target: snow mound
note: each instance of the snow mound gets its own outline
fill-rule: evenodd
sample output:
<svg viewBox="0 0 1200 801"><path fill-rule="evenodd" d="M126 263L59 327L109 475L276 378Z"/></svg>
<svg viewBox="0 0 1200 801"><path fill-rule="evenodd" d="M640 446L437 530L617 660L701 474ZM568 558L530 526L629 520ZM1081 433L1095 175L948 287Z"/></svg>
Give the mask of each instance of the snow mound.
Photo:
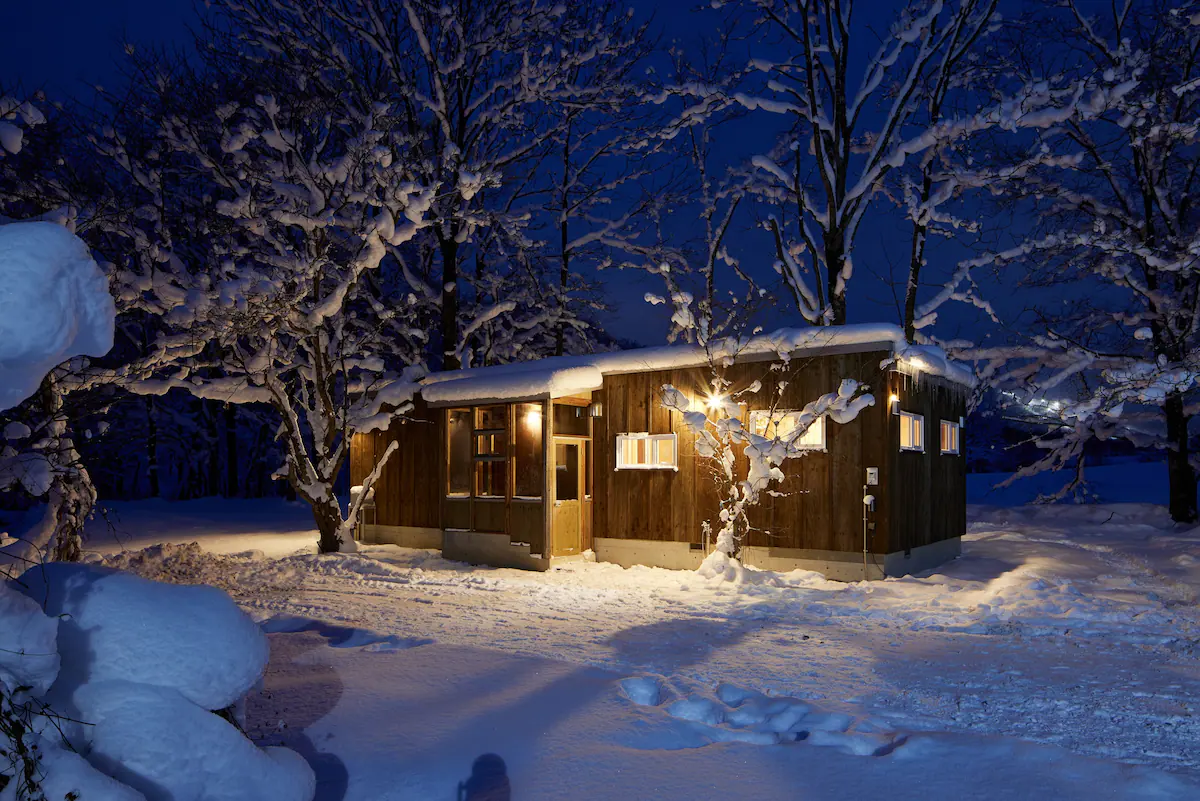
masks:
<svg viewBox="0 0 1200 801"><path fill-rule="evenodd" d="M205 551L198 542L183 544L160 544L137 551L126 551L104 557L100 562L104 566L129 572L150 580L173 584L203 584L219 588L236 598L243 598L286 595L295 591L303 582L303 573L299 567L276 560L267 560L256 553L221 555Z"/></svg>
<svg viewBox="0 0 1200 801"><path fill-rule="evenodd" d="M76 702L85 719L93 724L91 760L103 766L120 781L142 792L149 801L309 801L315 792L315 776L302 757L285 748L258 748L227 721L192 704L174 689L113 680L86 685L76 693Z"/></svg>
<svg viewBox="0 0 1200 801"><path fill-rule="evenodd" d="M61 617L58 643L64 665L54 692L68 694L86 682L124 680L177 690L191 702L209 711L225 708L239 700L259 681L268 660L268 642L258 626L224 593L212 587L160 584L132 575L87 565L54 563L28 570L21 578L27 595L43 604L47 615Z"/></svg>
<svg viewBox="0 0 1200 801"><path fill-rule="evenodd" d="M0 645L0 683L13 688L27 687L33 696L43 695L53 683L58 674L60 663L56 645L58 622L45 615L37 603L0 582Z"/></svg>
<svg viewBox="0 0 1200 801"><path fill-rule="evenodd" d="M77 798L81 801L144 801L145 796L96 769L82 756L50 741L43 737L39 743L42 754L42 766L44 773L42 788L46 799L62 799Z"/></svg>
<svg viewBox="0 0 1200 801"><path fill-rule="evenodd" d="M95 263L86 245L64 227L48 222L27 222L0 225L0 409L12 408L33 394L46 374L55 366L74 356L102 356L113 347L115 308L105 275Z"/></svg>
<svg viewBox="0 0 1200 801"><path fill-rule="evenodd" d="M620 683L621 692L633 703L666 716L650 734L640 733L628 743L631 747L670 750L699 747L715 743L736 742L765 745L792 743L833 748L850 756L886 756L907 742L907 736L860 712L824 709L810 701L782 696L772 696L731 684L719 684L714 694L678 679L674 684L659 676L629 677Z"/></svg>

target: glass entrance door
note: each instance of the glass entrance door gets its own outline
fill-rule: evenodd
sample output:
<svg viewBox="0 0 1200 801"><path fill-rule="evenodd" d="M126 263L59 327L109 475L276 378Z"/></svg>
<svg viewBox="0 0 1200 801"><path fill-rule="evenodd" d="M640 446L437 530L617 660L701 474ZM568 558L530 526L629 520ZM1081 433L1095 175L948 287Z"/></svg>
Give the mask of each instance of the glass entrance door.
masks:
<svg viewBox="0 0 1200 801"><path fill-rule="evenodd" d="M584 479L586 468L584 461L584 440L556 437L554 441L555 460L555 498L553 514L552 556L562 556L577 554L581 552Z"/></svg>

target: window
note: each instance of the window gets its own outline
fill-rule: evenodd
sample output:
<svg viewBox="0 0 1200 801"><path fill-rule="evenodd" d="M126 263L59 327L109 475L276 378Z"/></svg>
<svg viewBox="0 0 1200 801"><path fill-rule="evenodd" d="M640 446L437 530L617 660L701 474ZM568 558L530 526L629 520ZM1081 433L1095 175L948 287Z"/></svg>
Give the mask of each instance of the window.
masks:
<svg viewBox="0 0 1200 801"><path fill-rule="evenodd" d="M498 457L498 460L477 460L475 466L475 497L479 498L500 499L506 498L506 479L507 475L506 464L502 457Z"/></svg>
<svg viewBox="0 0 1200 801"><path fill-rule="evenodd" d="M556 456L556 501L578 500L580 495L579 454L579 445L575 443L557 443L555 448Z"/></svg>
<svg viewBox="0 0 1200 801"><path fill-rule="evenodd" d="M960 454L960 431L961 427L959 423L950 421L942 420L940 423L940 452L943 454Z"/></svg>
<svg viewBox="0 0 1200 801"><path fill-rule="evenodd" d="M507 406L476 407L475 412L474 447L474 495L478 498L502 498L506 497L507 473L506 455L507 437Z"/></svg>
<svg viewBox="0 0 1200 801"><path fill-rule="evenodd" d="M899 413L900 423L900 451L925 451L924 443L923 416L902 411Z"/></svg>
<svg viewBox="0 0 1200 801"><path fill-rule="evenodd" d="M447 495L451 497L469 497L471 493L471 446L472 434L471 411L466 409L456 409L449 412L449 420L447 450Z"/></svg>
<svg viewBox="0 0 1200 801"><path fill-rule="evenodd" d="M541 499L543 494L543 479L545 459L543 452L543 405L539 403L524 403L516 405L515 411L514 454L514 497L524 499Z"/></svg>
<svg viewBox="0 0 1200 801"><path fill-rule="evenodd" d="M677 469L677 434L652 435L645 433L624 433L616 435L616 469Z"/></svg>
<svg viewBox="0 0 1200 801"><path fill-rule="evenodd" d="M773 438L777 437L786 440L793 435L799 425L801 412L795 411L780 411L756 410L750 412L749 422L751 432L759 436ZM794 447L802 449L826 450L825 431L825 417L819 417L801 434L791 441Z"/></svg>

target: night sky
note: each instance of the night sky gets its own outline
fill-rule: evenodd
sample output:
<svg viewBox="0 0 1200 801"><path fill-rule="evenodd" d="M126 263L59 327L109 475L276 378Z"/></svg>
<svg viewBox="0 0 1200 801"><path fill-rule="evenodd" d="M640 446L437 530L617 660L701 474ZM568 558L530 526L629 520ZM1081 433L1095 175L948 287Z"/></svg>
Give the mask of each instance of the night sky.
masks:
<svg viewBox="0 0 1200 801"><path fill-rule="evenodd" d="M20 35L9 37L0 53L0 85L18 84L25 90L44 89L51 99L71 95L86 100L95 84L113 88L121 82L120 62L125 42L188 48L190 40L188 27L195 18L192 0L61 0L55 3L20 3L5 10L6 23ZM899 305L889 277L893 269L906 270L909 232L896 216L887 210L862 229L857 244L849 313L851 322L899 322ZM648 345L662 340L669 315L662 307L648 308L641 296L647 291L662 292L660 279L636 273L603 273L607 295L614 312L605 322L611 334ZM705 7L697 10L695 0L635 0L631 5L645 15L653 14L654 24L663 42L678 41L690 47L721 24L722 17ZM773 256L769 234L755 226L749 215L742 215L742 226L730 237L730 247L761 281L770 281ZM717 156L731 165L770 147L772 132L757 115L752 123L725 134ZM942 337L963 336L978 340L982 333L979 314L955 304L944 307L936 331ZM891 0L857 3L854 15L866 24L891 19ZM781 298L781 308L766 321L772 325L802 325L786 298ZM931 252L931 273L950 271L949 259L962 257L944 250ZM1010 291L999 291L997 306L1015 311ZM863 53L874 48L874 40L864 39ZM932 264L940 256L946 263ZM986 291L988 280L980 275Z"/></svg>

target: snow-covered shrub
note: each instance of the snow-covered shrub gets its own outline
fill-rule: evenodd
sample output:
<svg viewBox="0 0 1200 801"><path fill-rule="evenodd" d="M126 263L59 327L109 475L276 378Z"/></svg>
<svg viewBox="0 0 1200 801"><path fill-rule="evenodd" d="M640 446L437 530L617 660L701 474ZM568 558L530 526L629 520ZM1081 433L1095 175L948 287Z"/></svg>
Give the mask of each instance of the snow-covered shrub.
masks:
<svg viewBox="0 0 1200 801"><path fill-rule="evenodd" d="M22 796L11 779L0 793L0 801L19 798L63 798L74 792L82 799L199 801L203 799L309 801L315 790L315 777L303 758L288 749L255 747L237 728L215 712L236 703L261 680L268 654L265 635L225 594L213 588L161 584L116 571L78 564L54 563L26 571L18 584L0 585L0 613L17 625L0 632L0 692L25 702L19 712L31 721L20 733L34 757L13 767L0 760L0 775L15 777L21 769L34 780ZM47 703L66 716L58 720L42 713ZM4 742L0 748L14 754L13 742Z"/></svg>
<svg viewBox="0 0 1200 801"><path fill-rule="evenodd" d="M0 447L0 491L19 484L30 496L47 498L44 514L0 555L0 573L13 564L17 572L52 555L58 558L77 558L83 524L95 503L95 492L75 449L63 407L62 371L54 368L75 357L105 355L113 345L115 307L108 290L108 279L93 259L87 245L60 224L36 221L0 224L0 360L0 411L25 402L34 428L22 423L6 425Z"/></svg>

